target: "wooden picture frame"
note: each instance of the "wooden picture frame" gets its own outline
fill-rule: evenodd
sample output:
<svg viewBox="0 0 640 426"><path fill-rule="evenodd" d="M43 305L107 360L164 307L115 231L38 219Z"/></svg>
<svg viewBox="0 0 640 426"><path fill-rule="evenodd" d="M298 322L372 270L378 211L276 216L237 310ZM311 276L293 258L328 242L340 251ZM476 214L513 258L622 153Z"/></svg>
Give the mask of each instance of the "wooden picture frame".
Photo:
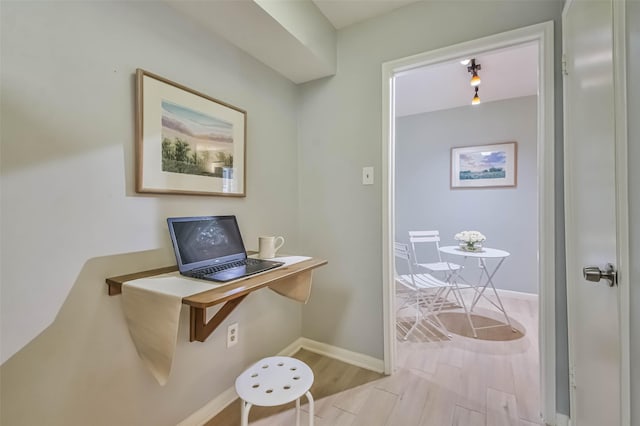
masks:
<svg viewBox="0 0 640 426"><path fill-rule="evenodd" d="M143 193L209 195L242 197L246 196L246 111L141 69L136 70L137 89L136 106L136 192Z"/></svg>
<svg viewBox="0 0 640 426"><path fill-rule="evenodd" d="M472 188L503 187L517 187L517 142L506 142L494 144L451 148L451 189Z"/></svg>

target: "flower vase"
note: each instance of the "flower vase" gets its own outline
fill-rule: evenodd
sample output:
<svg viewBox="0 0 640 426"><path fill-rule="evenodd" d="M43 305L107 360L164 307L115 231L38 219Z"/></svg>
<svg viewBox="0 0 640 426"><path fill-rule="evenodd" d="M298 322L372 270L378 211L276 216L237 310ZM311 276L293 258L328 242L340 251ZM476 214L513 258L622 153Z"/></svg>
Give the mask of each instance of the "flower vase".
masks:
<svg viewBox="0 0 640 426"><path fill-rule="evenodd" d="M479 242L461 242L460 244L460 248L465 251L473 252L477 252L482 250L482 244Z"/></svg>

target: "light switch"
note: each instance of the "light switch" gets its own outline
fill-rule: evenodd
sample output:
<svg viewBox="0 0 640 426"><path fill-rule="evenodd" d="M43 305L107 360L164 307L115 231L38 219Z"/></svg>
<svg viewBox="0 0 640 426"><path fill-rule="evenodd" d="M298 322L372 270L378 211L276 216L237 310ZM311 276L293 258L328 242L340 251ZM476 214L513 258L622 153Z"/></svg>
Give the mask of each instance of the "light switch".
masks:
<svg viewBox="0 0 640 426"><path fill-rule="evenodd" d="M374 168L372 167L363 167L362 182L363 185L372 185L374 182Z"/></svg>

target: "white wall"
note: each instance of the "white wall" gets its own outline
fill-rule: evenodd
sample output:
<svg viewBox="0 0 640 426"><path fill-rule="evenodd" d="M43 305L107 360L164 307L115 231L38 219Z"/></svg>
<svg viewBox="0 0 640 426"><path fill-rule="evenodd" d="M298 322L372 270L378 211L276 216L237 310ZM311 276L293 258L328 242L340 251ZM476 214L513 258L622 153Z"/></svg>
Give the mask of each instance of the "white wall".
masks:
<svg viewBox="0 0 640 426"><path fill-rule="evenodd" d="M382 262L382 191L379 178L381 170L381 122L382 96L381 67L384 62L529 25L552 20L556 22L555 63L560 64L560 17L562 2L534 2L493 1L489 2L419 2L396 10L390 14L338 31L338 72L334 77L308 83L302 86L299 127L300 183L300 217L301 241L310 253L327 253L330 266L316 276L316 292L303 313L303 334L307 337L382 359L383 355ZM568 413L568 385L566 362L566 340L559 340L557 346L559 354L558 377L558 411ZM369 186L360 185L362 166L375 166L376 184ZM561 124L561 77L556 66L557 87L556 120ZM557 292L564 293L565 285L561 258L558 258ZM566 305L557 304L558 328L566 327ZM561 152L562 128L557 128L557 149ZM563 239L562 221L556 229L560 246ZM558 167L556 177L563 173ZM557 182L561 192L562 179ZM561 205L557 215L562 216Z"/></svg>
<svg viewBox="0 0 640 426"><path fill-rule="evenodd" d="M183 309L173 369L167 385L161 388L139 360L124 321L120 297L108 297L104 278L174 264L165 217L210 214L236 214L249 249L257 246L257 235L267 233L286 236L285 251L298 252L296 87L260 63L184 19L160 2L1 2L1 64L2 270L1 281L2 366L1 425L170 425L179 422L233 385L236 375L257 358L274 354L300 336L300 305L266 290L251 294L205 343L188 343L188 309ZM134 191L134 73L138 66L248 111L247 172L247 195L246 199L168 195L138 195ZM226 325L236 320L240 325L240 343L231 349L225 348Z"/></svg>
<svg viewBox="0 0 640 426"><path fill-rule="evenodd" d="M497 288L538 294L537 249L538 227L537 210L537 96L530 96L407 116L396 119L396 178L395 182L396 241L409 243L408 231L436 229L441 233L441 245L456 245L454 234L463 230L477 230L487 236L486 246L507 250L511 254L503 263L493 281ZM450 189L451 148L498 143L517 141L517 186L508 188ZM418 259L433 261L437 252L416 246ZM463 272L470 279L477 280L478 270L469 263ZM454 263L462 260L449 257ZM488 260L492 267L497 262Z"/></svg>

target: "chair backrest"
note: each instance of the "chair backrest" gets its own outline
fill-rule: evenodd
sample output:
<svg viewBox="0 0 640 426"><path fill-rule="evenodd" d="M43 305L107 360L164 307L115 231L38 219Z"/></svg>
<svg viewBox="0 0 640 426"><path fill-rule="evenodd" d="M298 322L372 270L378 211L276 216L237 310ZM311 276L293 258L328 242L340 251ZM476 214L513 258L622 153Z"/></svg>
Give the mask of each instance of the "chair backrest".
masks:
<svg viewBox="0 0 640 426"><path fill-rule="evenodd" d="M396 260L401 259L407 262L408 272L407 274L398 274L397 266L396 264L395 275L396 282L413 291L419 291L431 288L449 286L449 283L440 280L427 273L418 273L414 272L415 261L412 257L412 253L408 244L394 242L394 253Z"/></svg>
<svg viewBox="0 0 640 426"><path fill-rule="evenodd" d="M426 231L409 231L409 238L413 252L417 263L417 257L416 244L425 243L435 244L435 251L437 254L438 261L441 262L442 261L441 254L439 250L439 245L440 239L438 230L430 230Z"/></svg>
<svg viewBox="0 0 640 426"><path fill-rule="evenodd" d="M408 274L411 278L411 286L412 284L415 290L415 284L413 275L413 271L411 257L411 252L408 245L403 243L394 242L394 253L396 260L401 259L406 261L409 273ZM396 279L401 275L397 273L397 264L395 270ZM406 285L407 284L402 279L402 283Z"/></svg>

